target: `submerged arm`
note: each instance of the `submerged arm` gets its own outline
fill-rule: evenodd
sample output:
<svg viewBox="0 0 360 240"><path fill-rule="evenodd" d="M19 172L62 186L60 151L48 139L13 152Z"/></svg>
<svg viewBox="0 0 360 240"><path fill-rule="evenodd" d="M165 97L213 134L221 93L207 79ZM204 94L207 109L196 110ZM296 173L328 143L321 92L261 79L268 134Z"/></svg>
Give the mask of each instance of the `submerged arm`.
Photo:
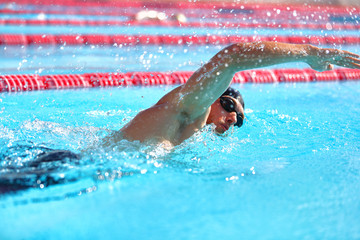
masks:
<svg viewBox="0 0 360 240"><path fill-rule="evenodd" d="M306 62L314 69L320 71L328 70L332 69L332 64L353 68L360 68L360 64L359 55L353 54L349 52L333 49L324 49L305 44L293 44L270 42L256 42L252 43L240 43L231 45L220 51L207 63L197 70L181 88L179 92L179 104L183 111L187 112L193 120L203 114L207 109L229 86L235 73L239 71L255 68L264 67L277 64L291 62Z"/></svg>

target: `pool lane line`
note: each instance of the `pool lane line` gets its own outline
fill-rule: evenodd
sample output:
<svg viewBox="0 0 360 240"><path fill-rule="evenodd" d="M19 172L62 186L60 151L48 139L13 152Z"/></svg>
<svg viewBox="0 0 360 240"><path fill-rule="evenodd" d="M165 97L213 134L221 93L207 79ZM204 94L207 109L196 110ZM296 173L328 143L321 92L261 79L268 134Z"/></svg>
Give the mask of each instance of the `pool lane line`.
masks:
<svg viewBox="0 0 360 240"><path fill-rule="evenodd" d="M186 21L182 22L183 26L203 26L214 27L223 26L227 27L256 26L261 27L282 25L284 27L291 26L289 27L313 26L317 28L323 26L332 25L339 29L343 24L345 28L355 28L359 25L360 17L360 11L353 13L343 13L337 14L333 12L328 13L324 12L313 13L315 12L301 14L300 12L296 12L296 16L294 16L294 12L290 11L286 14L280 14L272 13L270 9L265 11L257 11L256 14L239 14L241 13L231 14L203 13L200 15L192 13L181 13L186 17ZM51 11L46 13L44 11L26 10L14 10L0 9L0 14L5 14L8 16L0 18L0 24L38 24L43 25L48 23L52 24L85 25L116 25L137 24L150 25L173 26L179 25L179 22L170 16L177 15L176 11L170 11L167 15L168 18L163 20L152 20L148 21L145 19L141 21L136 19L136 12L131 12L127 11L122 14L115 12L117 14L107 13L97 14L93 11L74 14L78 11L69 11L67 20L54 18L54 14L63 16L64 12ZM95 16L118 17L127 18L123 21L115 20L84 20L78 16L88 17ZM21 15L27 14L34 14L38 15L32 19L23 19ZM19 17L9 17L9 15L21 16ZM260 20L257 16L263 16ZM47 16L48 14L53 16Z"/></svg>
<svg viewBox="0 0 360 240"><path fill-rule="evenodd" d="M261 19L266 19L270 21L279 20L283 23L293 22L295 24L305 23L310 21L315 22L343 24L350 22L355 25L359 25L360 7L342 6L341 7L335 6L311 5L304 6L300 5L287 5L285 6L277 4L233 4L219 3L221 4L211 3L206 4L198 3L194 4L180 3L163 4L135 3L130 2L127 4L115 2L108 4L104 3L72 2L74 4L62 4L48 5L51 3L45 1L41 4L28 1L16 2L16 4L12 4L4 0L0 0L0 3L3 2L3 7L0 11L1 14L16 14L20 15L27 14L37 14L46 17L47 14L62 15L66 14L70 16L88 15L89 16L115 16L128 17L134 20L137 13L144 10L155 10L159 12L164 13L168 16L181 13L187 18L194 18L212 20L211 22L218 21L222 19L239 19L239 21L245 21L250 18L259 21L258 17L261 16ZM338 23L334 22L334 19L339 21Z"/></svg>
<svg viewBox="0 0 360 240"><path fill-rule="evenodd" d="M49 90L72 89L82 88L105 87L151 86L168 85L176 85L185 83L194 72L189 71L184 72L143 72L115 73L98 73L76 74L48 75L41 76L36 74L32 75L0 75L0 92L17 92L41 90ZM233 79L233 83L243 84L248 83L258 84L267 83L283 83L333 81L360 81L360 70L340 68L332 71L318 72L311 69L284 69L262 70L249 70L236 73Z"/></svg>
<svg viewBox="0 0 360 240"><path fill-rule="evenodd" d="M64 0L60 1L56 0L17 0L13 5L7 0L0 0L0 3L4 4L6 9L10 10L19 6L22 8L29 7L33 8L38 6L43 8L46 7L53 9L60 9L59 11L64 12L64 8L68 8L73 7L72 12L76 12L73 10L78 10L75 14L80 14L82 9L98 9L100 13L105 9L113 9L116 11L122 10L138 9L145 10L143 9L155 10L178 9L183 11L190 10L209 10L216 11L220 13L233 13L242 12L267 10L268 11L273 9L283 11L292 11L313 13L317 11L321 12L338 13L347 13L350 11L354 13L360 10L357 6L340 6L317 4L285 4L263 3L265 4L223 1L219 2L177 1L162 2L156 1L90 1L68 0Z"/></svg>
<svg viewBox="0 0 360 240"><path fill-rule="evenodd" d="M129 27L134 26L153 26L170 27L193 28L207 28L230 29L230 28L237 29L254 29L258 28L283 29L294 29L337 30L356 30L360 29L360 24L352 23L340 23L324 21L301 23L300 21L292 23L290 22L278 22L273 20L266 22L250 22L242 21L238 23L235 23L227 21L215 21L207 22L203 21L183 22L167 20L165 21L144 21L128 20L124 21L118 20L91 20L69 19L30 19L12 18L10 19L0 19L0 25L6 26L7 25L12 25L19 26L17 25L34 26L92 26L90 27L99 26L105 26L109 27L114 26L125 26Z"/></svg>
<svg viewBox="0 0 360 240"><path fill-rule="evenodd" d="M303 36L241 36L235 35L231 36L213 35L187 35L183 36L177 35L98 35L94 34L84 35L63 35L39 34L35 35L13 34L0 34L0 45L19 45L23 46L32 45L87 45L118 46L155 45L223 45L227 45L240 42L267 41L273 41L289 43L295 43L319 45L331 45L335 46L344 45L360 45L360 36L311 36L307 37Z"/></svg>
<svg viewBox="0 0 360 240"><path fill-rule="evenodd" d="M232 20L236 19L240 22L247 21L272 21L276 20L284 23L287 22L298 23L315 22L324 22L322 23L332 22L335 18L338 22L338 24L344 24L344 21L351 22L356 25L359 21L360 10L337 12L327 11L298 11L294 10L288 11L278 11L279 9L276 8L272 9L250 9L245 12L227 13L220 13L214 10L208 11L198 8L199 12L190 11L188 12L177 9L162 9L157 12L164 13L167 18L165 21L177 14L183 14L183 16L191 22L195 19L206 21L211 21ZM33 15L39 19L49 19L65 15L70 19L85 17L123 17L128 19L126 20L136 20L137 13L142 12L143 9L121 9L115 10L112 8L108 11L96 9L97 10L87 10L83 8L75 10L67 9L67 11L61 10L45 10L25 9L17 10L16 9L4 9L0 9L0 14L4 14L7 17L12 16Z"/></svg>

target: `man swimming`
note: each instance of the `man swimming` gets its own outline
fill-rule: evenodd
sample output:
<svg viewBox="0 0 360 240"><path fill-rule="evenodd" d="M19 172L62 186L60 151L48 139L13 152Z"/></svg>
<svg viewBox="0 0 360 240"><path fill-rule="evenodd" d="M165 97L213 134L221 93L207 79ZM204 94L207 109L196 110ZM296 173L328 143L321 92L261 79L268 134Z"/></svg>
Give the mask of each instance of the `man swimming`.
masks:
<svg viewBox="0 0 360 240"><path fill-rule="evenodd" d="M325 49L306 44L292 44L272 42L254 42L252 43L240 43L231 45L218 52L211 60L196 71L185 84L176 88L164 96L153 106L139 113L127 124L121 130L105 139L106 145L115 143L123 138L132 141L163 143L171 146L178 145L208 124L214 124L216 132L222 134L232 126L241 126L244 119L244 102L239 92L229 87L235 73L239 71L255 68L264 67L276 64L294 62L305 62L318 71L333 70L333 64L344 67L360 69L360 56L349 52L335 49Z"/></svg>
<svg viewBox="0 0 360 240"><path fill-rule="evenodd" d="M276 64L301 61L308 64L317 71L333 70L333 64L344 67L360 69L360 56L347 51L325 48L320 48L306 44L292 44L272 42L254 42L252 43L241 43L230 45L219 52L207 63L198 69L189 79L186 83L176 88L165 95L153 106L140 112L128 123L124 127L105 138L102 143L103 146L112 146L117 144L120 140L139 141L143 143L156 144L160 143L165 147L170 148L181 143L208 124L213 124L217 133L221 134L225 132L232 126L240 127L243 123L244 117L244 102L239 92L229 86L236 72L249 69L269 66ZM80 156L69 151L58 150L39 155L34 164L44 162L61 160L65 158L78 160Z"/></svg>

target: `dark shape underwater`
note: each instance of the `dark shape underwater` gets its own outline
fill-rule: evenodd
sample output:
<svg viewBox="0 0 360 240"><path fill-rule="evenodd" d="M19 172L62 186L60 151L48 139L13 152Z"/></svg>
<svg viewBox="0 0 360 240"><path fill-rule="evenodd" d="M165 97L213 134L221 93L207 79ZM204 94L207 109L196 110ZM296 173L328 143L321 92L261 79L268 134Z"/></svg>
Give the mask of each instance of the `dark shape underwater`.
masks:
<svg viewBox="0 0 360 240"><path fill-rule="evenodd" d="M46 148L43 152L38 155L32 160L29 161L22 166L8 166L0 168L0 194L13 193L31 188L37 188L41 185L45 187L52 185L61 184L78 180L77 176L68 176L65 178L59 178L58 174L69 170L71 166L78 165L80 164L79 160L82 159L80 155L67 150L53 150ZM5 161L14 161L11 158L2 156Z"/></svg>

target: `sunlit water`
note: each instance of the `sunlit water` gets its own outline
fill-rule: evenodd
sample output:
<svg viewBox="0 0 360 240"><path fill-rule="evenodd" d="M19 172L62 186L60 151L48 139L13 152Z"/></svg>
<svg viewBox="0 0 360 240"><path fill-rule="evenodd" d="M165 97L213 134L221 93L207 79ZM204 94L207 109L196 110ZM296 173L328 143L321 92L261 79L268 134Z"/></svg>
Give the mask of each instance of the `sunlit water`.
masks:
<svg viewBox="0 0 360 240"><path fill-rule="evenodd" d="M188 27L184 28L170 27L164 27L158 26L154 27L134 26L93 26L95 27L71 26L28 26L20 25L15 28L9 25L0 26L0 31L4 34L100 34L98 33L111 35L116 34L122 34L137 35L142 34L161 35L165 34L176 35L251 35L249 36L258 35L262 36L265 35L273 35L275 34L281 36L285 35L287 36L291 35L298 36L325 35L323 36L332 35L336 36L343 35L359 35L358 30L338 30L316 29L281 29L281 31L276 31L272 28L258 28L254 29L230 28L214 28Z"/></svg>
<svg viewBox="0 0 360 240"><path fill-rule="evenodd" d="M97 147L105 135L120 128L142 109L149 107L172 87L88 89L82 90L29 92L13 94L5 93L0 94L1 109L0 138L0 185L3 192L0 196L1 239L89 239L100 238L137 239L226 239L230 238L251 239L360 239L360 228L358 222L360 211L360 125L358 116L360 112L360 84L356 82L262 85L235 85L244 95L246 106L246 121L243 127L223 137L214 134L210 126L170 151L154 146L145 146L136 142L123 141L112 148ZM83 159L76 161L51 162L31 168L36 155L51 149L64 149L83 154Z"/></svg>
<svg viewBox="0 0 360 240"><path fill-rule="evenodd" d="M118 130L141 110L151 106L172 87L90 89L48 92L0 93L0 239L251 239L360 239L359 217L360 213L360 122L360 84L356 82L324 83L264 85L234 85L245 97L247 119L242 129L235 129L226 136L217 136L209 126L172 150L165 150L159 146L148 146L125 140L109 148L100 147L103 138L112 132ZM194 71L225 46L140 46L72 46L64 44L60 46L0 46L0 74L79 74L91 72L175 71ZM359 32L355 30L257 28L253 29L149 27L141 26L23 26L0 25L2 34L82 34L221 35L266 36L270 35L329 36L359 36ZM81 160L68 160L36 164L36 155L56 149L69 150L82 155ZM70 19L68 15L50 15L44 9L44 14L1 15L3 19L15 18L30 19ZM128 20L124 17L72 15L71 19L90 20ZM250 16L240 21L270 22L271 17ZM275 66L279 68L302 68L309 67L301 62ZM360 54L359 47L336 45L331 46ZM328 13L323 13L336 22L344 22L346 18ZM189 22L213 22L211 18L193 19L188 18ZM358 15L346 19L356 23ZM239 18L225 19L238 24ZM310 18L303 23L319 22Z"/></svg>
<svg viewBox="0 0 360 240"><path fill-rule="evenodd" d="M66 45L64 46L36 46L4 46L2 51L0 51L0 74L38 74L42 75L49 74L77 74L99 72L124 72L159 71L163 72L178 71L195 71L225 46L221 45L217 46L212 45L200 46L140 46L99 46L95 45L75 46ZM273 66L270 68L310 68L306 63L291 63ZM334 46L321 46L326 47L338 48L360 54L360 49L356 46L336 45Z"/></svg>

